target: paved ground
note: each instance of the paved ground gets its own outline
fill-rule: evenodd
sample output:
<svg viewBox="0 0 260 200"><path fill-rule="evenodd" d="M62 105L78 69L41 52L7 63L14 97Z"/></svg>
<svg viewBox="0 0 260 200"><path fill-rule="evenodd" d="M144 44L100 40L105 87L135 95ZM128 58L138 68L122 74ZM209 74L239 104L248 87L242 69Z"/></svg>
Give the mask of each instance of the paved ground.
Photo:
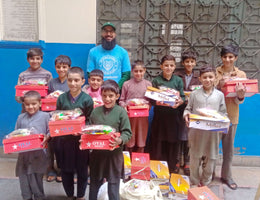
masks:
<svg viewBox="0 0 260 200"><path fill-rule="evenodd" d="M216 172L216 176L217 176L210 186L210 189L222 200L260 200L260 198L256 199L255 198L258 186L260 185L260 167L240 166L233 166L233 173L234 179L237 183L239 187L238 189L234 191L230 189L225 185L222 185L219 179L220 169L217 165ZM18 180L14 175L15 166L16 160L15 156L5 157L7 156L1 157L1 153L0 156L0 200L22 200L20 193L19 185ZM44 186L46 195L48 200L65 200L65 194L63 189L61 183L52 182L50 183L44 181Z"/></svg>

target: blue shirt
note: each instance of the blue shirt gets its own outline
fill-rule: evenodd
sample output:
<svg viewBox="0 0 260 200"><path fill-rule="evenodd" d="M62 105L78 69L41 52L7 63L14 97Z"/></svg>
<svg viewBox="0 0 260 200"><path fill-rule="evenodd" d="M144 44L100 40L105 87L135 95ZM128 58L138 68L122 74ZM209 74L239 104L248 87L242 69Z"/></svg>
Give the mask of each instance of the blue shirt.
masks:
<svg viewBox="0 0 260 200"><path fill-rule="evenodd" d="M123 48L121 46L117 45L111 50L105 50L102 46L102 44L91 49L89 53L87 64L87 73L89 73L93 70L96 69L100 69L104 74L104 80L110 79L114 80L118 83L121 78L123 72L131 71L131 67L129 57L127 51Z"/></svg>

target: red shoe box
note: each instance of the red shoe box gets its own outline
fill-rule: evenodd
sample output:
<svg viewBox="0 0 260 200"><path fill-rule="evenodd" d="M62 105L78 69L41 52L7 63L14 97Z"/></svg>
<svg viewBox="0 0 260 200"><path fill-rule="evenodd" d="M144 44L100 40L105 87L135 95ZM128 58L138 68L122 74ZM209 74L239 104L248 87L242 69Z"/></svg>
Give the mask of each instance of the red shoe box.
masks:
<svg viewBox="0 0 260 200"><path fill-rule="evenodd" d="M149 107L148 105L145 105L141 106L130 106L126 107L128 108L128 116L131 117L148 117L149 115Z"/></svg>
<svg viewBox="0 0 260 200"><path fill-rule="evenodd" d="M70 135L76 133L80 133L82 129L85 125L85 118L86 117L82 116L72 120L65 120L49 121L49 128L51 137L61 136L66 135Z"/></svg>
<svg viewBox="0 0 260 200"><path fill-rule="evenodd" d="M202 186L204 187L199 187L193 188L188 190L188 200L202 200L200 199L207 200L221 200L206 186Z"/></svg>
<svg viewBox="0 0 260 200"><path fill-rule="evenodd" d="M222 89L221 89L225 96L226 97L234 97L238 96L236 94L235 88L237 83L239 82L246 86L246 90L245 97L249 97L254 95L254 94L258 93L258 80L256 79L251 79L246 80L234 80L226 82Z"/></svg>
<svg viewBox="0 0 260 200"><path fill-rule="evenodd" d="M32 135L16 137L5 139L3 141L4 154L11 153L22 152L35 150L42 149L43 149L42 143L44 138L44 135L42 134L34 134Z"/></svg>
<svg viewBox="0 0 260 200"><path fill-rule="evenodd" d="M16 92L16 96L22 96L20 97L24 96L25 93L32 90L35 91L39 92L42 97L43 97L47 96L48 92L48 86L42 85L17 85L16 87L15 85Z"/></svg>
<svg viewBox="0 0 260 200"><path fill-rule="evenodd" d="M52 98L48 99L41 99L42 104L41 106L41 110L44 111L52 111L56 110L56 108L57 98Z"/></svg>
<svg viewBox="0 0 260 200"><path fill-rule="evenodd" d="M96 134L98 135L92 134L85 134L81 135L81 138L80 149L96 149L105 150L109 150L113 149L109 146L109 140L110 140L112 135L120 136L120 133L116 132L117 133L103 134Z"/></svg>
<svg viewBox="0 0 260 200"><path fill-rule="evenodd" d="M136 179L146 180L150 180L150 155L147 153L134 153L133 151L132 156L132 162L131 175L131 179L135 178Z"/></svg>

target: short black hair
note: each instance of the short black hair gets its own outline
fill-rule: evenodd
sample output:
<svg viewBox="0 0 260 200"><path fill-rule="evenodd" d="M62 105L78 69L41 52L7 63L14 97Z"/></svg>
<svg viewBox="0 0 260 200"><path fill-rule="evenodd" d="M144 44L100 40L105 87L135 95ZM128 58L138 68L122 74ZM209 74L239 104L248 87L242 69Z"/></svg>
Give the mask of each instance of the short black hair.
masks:
<svg viewBox="0 0 260 200"><path fill-rule="evenodd" d="M164 55L166 56L162 57L160 65L161 63L161 65L167 60L171 60L175 62L175 57L172 55Z"/></svg>
<svg viewBox="0 0 260 200"><path fill-rule="evenodd" d="M39 92L31 90L31 91L26 92L23 97L22 99L24 103L24 99L27 98L35 98L39 101L41 101L41 96Z"/></svg>
<svg viewBox="0 0 260 200"><path fill-rule="evenodd" d="M231 53L235 55L236 56L238 56L239 48L238 46L235 46L231 44L229 45L227 45L222 48L220 53L221 57L228 53Z"/></svg>
<svg viewBox="0 0 260 200"><path fill-rule="evenodd" d="M104 91L109 91L109 90L113 92L117 95L118 94L120 94L120 90L118 85L116 81L110 79L105 81L104 82L101 86L101 92Z"/></svg>
<svg viewBox="0 0 260 200"><path fill-rule="evenodd" d="M41 49L39 48L30 48L27 52L27 59L34 56L41 56L39 57L43 58L43 53Z"/></svg>
<svg viewBox="0 0 260 200"><path fill-rule="evenodd" d="M71 60L69 56L63 55L58 55L60 56L56 57L55 61L55 65L58 64L67 64L70 68L71 64Z"/></svg>
<svg viewBox="0 0 260 200"><path fill-rule="evenodd" d="M215 67L211 66L213 65L207 64L205 65L203 65L200 69L200 76L205 73L210 72L214 72L215 75L216 71Z"/></svg>
<svg viewBox="0 0 260 200"><path fill-rule="evenodd" d="M71 67L68 71L68 72L67 76L72 73L75 73L80 75L83 80L85 78L83 69L79 67L75 66L73 67Z"/></svg>
<svg viewBox="0 0 260 200"><path fill-rule="evenodd" d="M143 66L141 67L145 68L144 62L141 60L136 60L132 63L131 67L132 71L137 65Z"/></svg>
<svg viewBox="0 0 260 200"><path fill-rule="evenodd" d="M181 58L182 62L183 62L187 59L189 58L192 59L196 60L197 58L197 56L195 52L193 51L184 51L183 53L182 51Z"/></svg>
<svg viewBox="0 0 260 200"><path fill-rule="evenodd" d="M92 70L89 74L89 78L92 76L98 76L102 78L103 80L104 75L103 71L102 71L98 69L96 69Z"/></svg>

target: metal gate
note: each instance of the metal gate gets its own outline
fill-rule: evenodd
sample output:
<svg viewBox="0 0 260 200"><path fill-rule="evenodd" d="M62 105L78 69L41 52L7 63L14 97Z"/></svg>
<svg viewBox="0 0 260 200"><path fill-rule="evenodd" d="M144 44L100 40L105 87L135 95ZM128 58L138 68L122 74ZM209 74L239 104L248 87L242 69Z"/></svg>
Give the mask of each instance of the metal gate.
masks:
<svg viewBox="0 0 260 200"><path fill-rule="evenodd" d="M151 79L159 74L159 62L162 56L167 54L171 54L175 56L177 61L177 68L180 68L180 56L182 51L190 49L196 51L198 56L197 67L207 63L217 66L221 64L220 51L223 46L232 43L239 46L240 50L238 60L236 64L240 69L244 70L249 78L255 78L259 80L260 56L260 0L97 0L97 36L99 44L101 25L106 21L111 21L117 26L117 42L122 46L128 50L131 61L136 59L140 59L144 61L147 68L147 78Z"/></svg>

